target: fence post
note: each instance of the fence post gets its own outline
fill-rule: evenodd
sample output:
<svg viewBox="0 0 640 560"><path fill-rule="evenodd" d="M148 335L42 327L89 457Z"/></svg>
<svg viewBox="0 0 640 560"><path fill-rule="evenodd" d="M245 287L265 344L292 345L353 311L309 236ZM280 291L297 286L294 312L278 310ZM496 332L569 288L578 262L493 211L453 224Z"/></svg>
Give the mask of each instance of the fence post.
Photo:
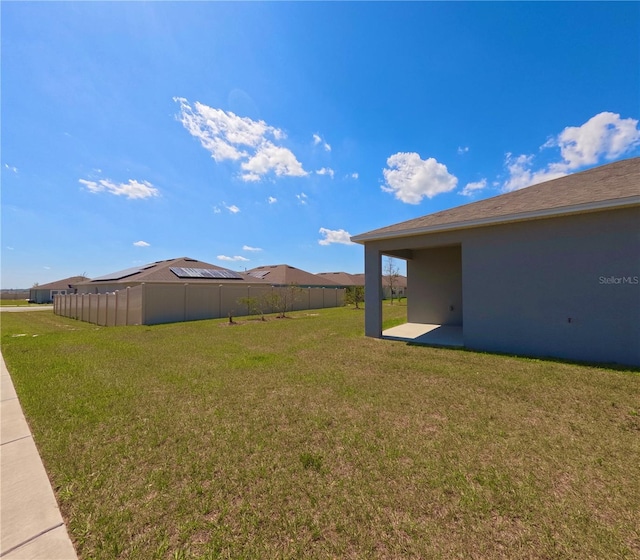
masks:
<svg viewBox="0 0 640 560"><path fill-rule="evenodd" d="M187 321L187 316L188 294L188 284L184 282L183 288L184 292L183 293L183 321Z"/></svg>
<svg viewBox="0 0 640 560"><path fill-rule="evenodd" d="M129 292L130 288L131 287L127 286L126 291L125 312L125 326L129 326Z"/></svg>
<svg viewBox="0 0 640 560"><path fill-rule="evenodd" d="M145 325L147 324L146 311L146 283L142 283L141 286L141 324Z"/></svg>

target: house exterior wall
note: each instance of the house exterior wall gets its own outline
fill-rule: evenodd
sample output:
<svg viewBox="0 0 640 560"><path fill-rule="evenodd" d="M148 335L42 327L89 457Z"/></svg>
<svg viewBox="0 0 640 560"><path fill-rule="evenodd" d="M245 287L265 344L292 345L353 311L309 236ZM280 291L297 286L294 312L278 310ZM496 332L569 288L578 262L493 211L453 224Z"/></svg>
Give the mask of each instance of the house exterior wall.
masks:
<svg viewBox="0 0 640 560"><path fill-rule="evenodd" d="M435 294L450 298L443 286L429 295L429 267L440 267L442 274L453 274L453 256L446 267L446 250L442 255L428 250L459 244L461 248L462 294L463 299L462 318L464 346L471 349L584 361L640 365L640 207L632 207L558 217L369 242L365 243L365 263L367 267L367 292L380 270L373 262L384 254L408 254L408 317L411 322L439 322L421 308L433 309ZM374 310L365 319L365 335L380 336L381 316L370 292L369 299Z"/></svg>
<svg viewBox="0 0 640 560"><path fill-rule="evenodd" d="M407 316L408 322L447 325L461 325L463 320L462 307L462 279L461 246L454 246L426 249L414 251L413 259L407 262L408 276L408 290L411 294L412 299L420 300L420 305L412 305L408 306Z"/></svg>
<svg viewBox="0 0 640 560"><path fill-rule="evenodd" d="M52 303L56 295L65 295L68 290L62 289L40 289L34 288L30 289L29 300L35 303L43 304L44 303Z"/></svg>
<svg viewBox="0 0 640 560"><path fill-rule="evenodd" d="M467 348L598 362L611 362L640 365L640 208L630 208L477 229L467 236L463 244L464 342Z"/></svg>

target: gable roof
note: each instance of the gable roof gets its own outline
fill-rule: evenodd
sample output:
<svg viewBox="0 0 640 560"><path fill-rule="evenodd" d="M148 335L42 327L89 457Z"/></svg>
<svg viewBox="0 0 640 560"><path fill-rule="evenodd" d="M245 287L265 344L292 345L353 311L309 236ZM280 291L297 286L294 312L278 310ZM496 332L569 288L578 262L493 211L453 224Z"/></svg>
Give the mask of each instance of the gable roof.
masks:
<svg viewBox="0 0 640 560"><path fill-rule="evenodd" d="M234 271L195 259L187 257L181 257L147 264L107 274L82 283L83 285L108 284L123 284L155 282L160 283L210 282L221 283L233 282L235 283L242 282L261 283L258 279L248 277L246 274ZM182 271L174 269L201 269L220 272L216 277L185 276Z"/></svg>
<svg viewBox="0 0 640 560"><path fill-rule="evenodd" d="M358 243L404 236L489 225L631 206L640 205L640 157L615 162L504 194L409 220L354 236L350 239Z"/></svg>
<svg viewBox="0 0 640 560"><path fill-rule="evenodd" d="M394 284L395 288L407 288L407 277L403 275L397 275L394 279ZM382 275L382 285L387 288L390 284L390 275Z"/></svg>
<svg viewBox="0 0 640 560"><path fill-rule="evenodd" d="M37 290L43 289L48 290L55 290L68 289L74 286L79 283L89 280L90 279L86 277L81 275L79 276L75 276L55 281L45 284L38 285L30 289Z"/></svg>
<svg viewBox="0 0 640 560"><path fill-rule="evenodd" d="M364 278L360 278L361 275L356 275L344 272L323 272L321 273L317 273L316 275L331 281L339 285L344 286L349 286L364 285Z"/></svg>
<svg viewBox="0 0 640 560"><path fill-rule="evenodd" d="M337 287L338 284L327 278L322 277L291 266L286 264L270 265L256 267L245 272L251 277L265 281L274 285L289 285L296 284L302 286L326 286Z"/></svg>

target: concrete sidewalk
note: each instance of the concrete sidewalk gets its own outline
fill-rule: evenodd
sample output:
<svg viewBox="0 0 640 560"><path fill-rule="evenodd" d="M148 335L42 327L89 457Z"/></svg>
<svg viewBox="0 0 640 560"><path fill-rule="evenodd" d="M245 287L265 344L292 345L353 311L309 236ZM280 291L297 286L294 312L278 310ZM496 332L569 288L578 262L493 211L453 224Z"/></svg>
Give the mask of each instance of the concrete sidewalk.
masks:
<svg viewBox="0 0 640 560"><path fill-rule="evenodd" d="M9 560L77 560L77 556L69 537L51 486L24 415L4 360L0 354L0 545L0 558Z"/></svg>

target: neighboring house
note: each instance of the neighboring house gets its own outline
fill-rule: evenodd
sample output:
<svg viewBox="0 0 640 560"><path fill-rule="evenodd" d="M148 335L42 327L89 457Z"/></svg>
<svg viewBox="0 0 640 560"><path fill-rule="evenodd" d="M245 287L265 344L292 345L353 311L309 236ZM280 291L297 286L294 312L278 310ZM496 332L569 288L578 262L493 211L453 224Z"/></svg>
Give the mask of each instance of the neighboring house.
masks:
<svg viewBox="0 0 640 560"><path fill-rule="evenodd" d="M53 313L105 326L144 325L247 315L256 312L250 301L261 302L263 313L282 312L285 305L291 310L316 309L344 305L344 289L323 279L289 266L265 267L258 273L237 272L188 257L183 257L146 264L108 274L77 284L77 294L56 298ZM296 284L302 289L294 295L287 293L287 285Z"/></svg>
<svg viewBox="0 0 640 560"><path fill-rule="evenodd" d="M358 286L365 286L365 274L351 274L344 272L326 272L324 273L317 273L318 276L328 279L343 287ZM407 279L402 274L395 277L393 289L393 294L394 298L406 297ZM391 296L391 289L388 275L382 275L382 295L383 299L389 299Z"/></svg>
<svg viewBox="0 0 640 560"><path fill-rule="evenodd" d="M460 329L463 345L471 349L595 362L640 365L640 157L616 162L505 194L371 231L351 238L365 247L365 335L382 337L381 285L382 255L407 260L407 282L410 293L407 310L409 323L454 326Z"/></svg>
<svg viewBox="0 0 640 560"><path fill-rule="evenodd" d="M402 275L395 276L393 280L393 288L391 288L390 281L390 277L387 275L383 275L382 280L382 289L383 299L389 299L393 296L395 298L406 297L407 293L407 277Z"/></svg>
<svg viewBox="0 0 640 560"><path fill-rule="evenodd" d="M352 274L344 272L323 272L315 274L320 277L326 279L336 284L344 287L355 286L364 286L364 274Z"/></svg>
<svg viewBox="0 0 640 560"><path fill-rule="evenodd" d="M318 287L337 288L342 286L329 278L319 275L313 274L286 264L274 265L260 266L246 271L247 275L275 286L281 286L296 285L300 287Z"/></svg>
<svg viewBox="0 0 640 560"><path fill-rule="evenodd" d="M36 303L52 303L55 296L76 293L76 284L90 280L84 276L75 276L41 285L37 285L29 290L29 301Z"/></svg>
<svg viewBox="0 0 640 560"><path fill-rule="evenodd" d="M81 283L77 285L78 293L106 293L144 284L182 284L186 283L209 284L264 284L261 280L241 272L237 272L192 258L182 257L147 264L107 274Z"/></svg>

